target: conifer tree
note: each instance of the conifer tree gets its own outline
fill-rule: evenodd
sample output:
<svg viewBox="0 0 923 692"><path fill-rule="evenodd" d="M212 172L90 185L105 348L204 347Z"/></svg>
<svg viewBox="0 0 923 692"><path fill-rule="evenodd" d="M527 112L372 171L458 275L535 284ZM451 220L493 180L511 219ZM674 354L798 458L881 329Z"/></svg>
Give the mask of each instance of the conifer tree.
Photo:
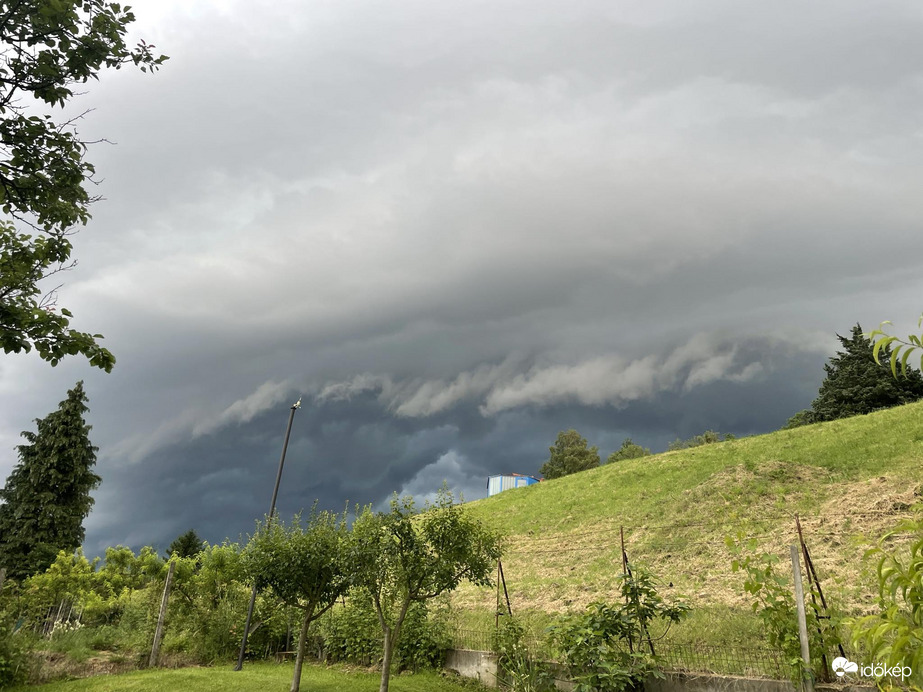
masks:
<svg viewBox="0 0 923 692"><path fill-rule="evenodd" d="M811 421L826 421L863 414L912 402L923 398L923 378L919 371L908 368L906 374L895 379L887 363L891 357L886 345L879 354L882 364L877 363L873 357L871 340L863 334L861 326L857 324L853 327L850 338L837 335L844 349L836 353L824 367L827 375L812 406Z"/></svg>
<svg viewBox="0 0 923 692"><path fill-rule="evenodd" d="M5 487L0 493L0 565L6 567L8 576L20 579L45 570L54 560L60 550L72 551L81 545L85 535L83 523L94 502L89 493L98 486L101 480L93 471L97 448L92 445L88 435L91 428L84 420L87 399L81 380L56 410L43 419L36 419L37 432L26 431L21 433L28 443L18 447L19 461L7 479Z"/></svg>

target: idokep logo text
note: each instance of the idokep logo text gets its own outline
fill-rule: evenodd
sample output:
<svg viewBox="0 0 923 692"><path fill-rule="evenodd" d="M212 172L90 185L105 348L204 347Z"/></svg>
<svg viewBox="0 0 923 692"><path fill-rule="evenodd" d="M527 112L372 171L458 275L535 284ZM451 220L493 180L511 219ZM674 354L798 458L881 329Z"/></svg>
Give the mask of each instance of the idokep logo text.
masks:
<svg viewBox="0 0 923 692"><path fill-rule="evenodd" d="M888 667L881 664L860 666L857 663L850 661L844 657L837 657L832 662L831 666L833 670L838 677L842 677L848 673L856 673L862 677L877 678L898 678L903 681L912 675L912 669L908 666L898 666Z"/></svg>

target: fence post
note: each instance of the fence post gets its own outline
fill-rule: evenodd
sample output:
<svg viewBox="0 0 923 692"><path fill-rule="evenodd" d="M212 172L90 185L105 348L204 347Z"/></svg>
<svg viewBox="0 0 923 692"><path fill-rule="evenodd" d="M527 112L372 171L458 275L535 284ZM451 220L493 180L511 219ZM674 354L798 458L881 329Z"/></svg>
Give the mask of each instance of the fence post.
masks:
<svg viewBox="0 0 923 692"><path fill-rule="evenodd" d="M172 580L176 563L174 560L171 560L165 582L161 605L149 662L149 667L154 667L158 664L159 652L169 598Z"/></svg>
<svg viewBox="0 0 923 692"><path fill-rule="evenodd" d="M804 596L799 557L799 548L795 545L790 545L794 584L801 651L804 667L802 675L802 682L806 692L814 692L813 679L813 669L811 665L809 645L804 602Z"/></svg>
<svg viewBox="0 0 923 692"><path fill-rule="evenodd" d="M0 569L0 593L2 593L3 586L5 582L6 574L6 568L4 567Z"/></svg>

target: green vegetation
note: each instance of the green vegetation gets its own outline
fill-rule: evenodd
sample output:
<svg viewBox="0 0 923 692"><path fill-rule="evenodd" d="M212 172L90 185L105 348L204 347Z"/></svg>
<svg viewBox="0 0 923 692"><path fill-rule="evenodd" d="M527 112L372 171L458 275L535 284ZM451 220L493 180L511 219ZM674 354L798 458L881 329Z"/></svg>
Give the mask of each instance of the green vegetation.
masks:
<svg viewBox="0 0 923 692"><path fill-rule="evenodd" d="M650 450L634 443L630 437L624 440L620 448L608 456L607 463L612 463L627 459L632 459L652 455Z"/></svg>
<svg viewBox="0 0 923 692"><path fill-rule="evenodd" d="M887 342L879 340L874 347L869 339L863 333L859 324L853 327L850 338L837 335L844 350L837 352L824 367L827 375L812 406L811 422L832 420L867 413L916 401L923 398L923 376L918 370L906 369L906 360L902 360L903 374L899 379L887 367L877 362L880 357L895 363L899 354L898 350L891 351ZM911 354L909 348L904 355Z"/></svg>
<svg viewBox="0 0 923 692"><path fill-rule="evenodd" d="M686 440L677 439L668 444L668 451L675 451L726 441L731 441L735 439L734 435L728 433L724 434L709 430L703 433L692 437Z"/></svg>
<svg viewBox="0 0 923 692"><path fill-rule="evenodd" d="M172 541L166 552L165 558L169 559L170 556L175 555L181 558L193 557L199 554L204 547L204 543L195 531L192 529L182 534Z"/></svg>
<svg viewBox="0 0 923 692"><path fill-rule="evenodd" d="M95 200L86 189L96 170L86 159L87 144L77 134L74 124L81 116L60 122L41 110L69 104L84 83L97 79L101 70L133 64L145 72L157 70L167 57L156 57L142 40L133 50L125 42L125 35L135 18L129 7L102 0L29 0L5 5L0 30L0 48L4 66L0 89L0 201L4 214L38 234L20 233L10 221L0 221L0 345L6 353L36 350L40 357L55 366L64 355L84 354L92 365L110 371L116 359L96 342L102 335L79 332L68 327L72 314L64 308L56 311L55 291L43 296L38 284L42 279L67 268L72 249L69 237L77 224L85 224L89 217L88 206ZM31 116L29 107L46 106Z"/></svg>
<svg viewBox="0 0 923 692"><path fill-rule="evenodd" d="M805 538L828 599L847 614L872 613L879 595L873 565L863 561L863 552L908 514L923 492L919 471L923 457L923 406L922 402L865 415L620 462L472 503L466 509L509 537L503 563L514 614L535 623L531 631L539 634L555 614L580 611L593 601L613 602L619 597L618 578L621 572L620 531L624 526L626 552L633 563L645 565L662 578L666 594L685 594L692 609L688 618L669 633L670 643L725 645L768 646L761 621L753 615L739 576L730 570L731 556L723 540L726 535L758 536L762 551L785 557L796 538L794 516L800 515ZM452 598L468 629L492 627L497 593L464 586Z"/></svg>
<svg viewBox="0 0 923 692"><path fill-rule="evenodd" d="M574 429L558 433L554 446L549 448L550 458L541 466L540 473L547 479L558 478L600 466L600 459L597 446L588 447L588 442Z"/></svg>
<svg viewBox="0 0 923 692"><path fill-rule="evenodd" d="M629 566L626 573L620 577L621 600L613 604L598 602L590 604L586 613L569 616L552 629L553 636L560 649L571 680L576 683L575 692L621 692L625 690L642 690L645 677L652 675L662 677L655 654L654 640L651 634L652 628L662 624L667 628L683 619L689 610L683 601L668 602L659 593L653 578L645 570Z"/></svg>
<svg viewBox="0 0 923 692"><path fill-rule="evenodd" d="M193 689L200 692L285 692L292 676L293 665L255 664L235 672L230 667L200 668L189 668L178 670L149 670L113 676L105 676L26 687L14 688L9 692L185 692ZM303 676L313 692L373 692L377 685L377 673L314 665L306 665ZM456 681L434 672L424 672L418 674L397 676L393 682L393 692L461 692L473 689L471 684Z"/></svg>
<svg viewBox="0 0 923 692"><path fill-rule="evenodd" d="M304 523L299 515L287 526L271 519L262 524L245 549L244 562L248 576L260 591L268 591L285 605L301 611L301 622L291 692L298 692L307 643L309 625L324 614L346 592L354 565L350 560L345 517L313 510Z"/></svg>
<svg viewBox="0 0 923 692"><path fill-rule="evenodd" d="M89 440L90 426L86 425L84 415L88 410L82 382L78 382L56 411L41 419L36 419L37 432L26 431L22 433L28 444L18 446L19 461L7 479L0 496L0 566L5 567L9 577L19 579L41 572L48 568L60 550L73 551L82 543L84 536L83 522L94 503L89 492L98 486L101 480L93 471L97 449Z"/></svg>
<svg viewBox="0 0 923 692"><path fill-rule="evenodd" d="M411 497L395 498L391 501L390 512L373 514L368 508L355 520L350 539L354 585L371 597L381 629L383 645L380 692L388 692L393 654L412 604L427 602L455 589L465 580L476 587L490 585L492 572L501 554L499 536L457 505L452 494L444 485L433 504L428 504L420 515Z"/></svg>
<svg viewBox="0 0 923 692"><path fill-rule="evenodd" d="M851 623L853 644L868 652L873 660L889 668L907 667L912 671L907 680L919 690L923 684L923 519L918 517L911 521L904 522L881 538L877 546L869 554L878 558L877 570L879 593L878 613L860 618ZM905 551L894 547L895 539L908 538L912 541Z"/></svg>
<svg viewBox="0 0 923 692"><path fill-rule="evenodd" d="M877 329L872 331L868 336L873 342L873 355L876 362L880 362L883 355L888 355L888 360L893 376L897 379L898 362L902 374L906 376L908 371L908 360L914 352L923 348L923 335L911 334L905 339L887 334L884 330L885 325L891 325L890 320L881 323ZM918 330L923 326L923 314L918 320ZM923 355L921 353L920 368L923 369Z"/></svg>

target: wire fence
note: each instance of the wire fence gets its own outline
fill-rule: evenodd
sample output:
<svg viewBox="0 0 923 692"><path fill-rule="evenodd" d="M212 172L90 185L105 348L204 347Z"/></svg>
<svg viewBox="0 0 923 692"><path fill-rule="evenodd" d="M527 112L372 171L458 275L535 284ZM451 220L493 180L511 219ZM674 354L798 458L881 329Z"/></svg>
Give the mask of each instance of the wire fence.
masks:
<svg viewBox="0 0 923 692"><path fill-rule="evenodd" d="M656 654L664 671L669 672L742 676L786 680L791 678L792 670L779 651L766 647L753 647L675 643L664 641L656 644ZM452 647L458 649L480 651L492 651L492 629L457 628L452 633ZM524 642L529 649L540 656L548 650L547 643L535 638L527 638ZM818 679L830 678L819 670Z"/></svg>
<svg viewBox="0 0 923 692"><path fill-rule="evenodd" d="M663 669L673 672L707 673L753 677L764 677L776 679L788 679L791 675L791 668L783 660L779 652L774 649L725 646L672 644L662 642L657 648L657 653L663 663Z"/></svg>

